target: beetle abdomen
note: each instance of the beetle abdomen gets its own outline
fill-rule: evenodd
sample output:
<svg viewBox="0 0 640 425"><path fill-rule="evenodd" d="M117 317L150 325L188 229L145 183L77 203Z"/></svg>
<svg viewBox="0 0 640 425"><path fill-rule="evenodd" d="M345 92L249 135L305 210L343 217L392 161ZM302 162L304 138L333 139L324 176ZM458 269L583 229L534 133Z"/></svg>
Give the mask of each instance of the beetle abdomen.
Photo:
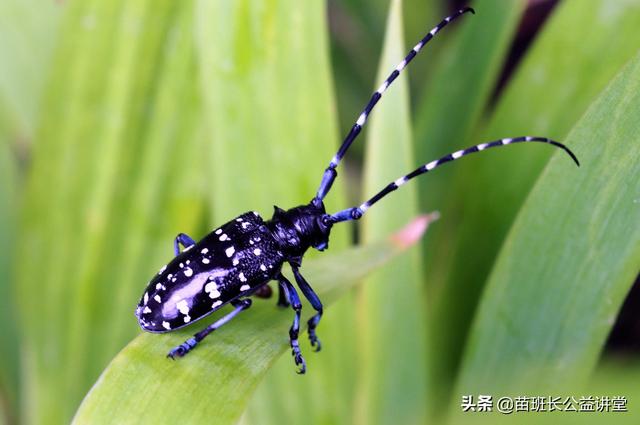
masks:
<svg viewBox="0 0 640 425"><path fill-rule="evenodd" d="M265 227L262 218L256 213L250 212L235 218L209 234L199 242L183 251L168 264L151 280L140 301L136 313L141 327L146 331L158 333L166 332L183 327L206 316L241 295L248 295L274 278L282 266L283 256L269 230Z"/></svg>

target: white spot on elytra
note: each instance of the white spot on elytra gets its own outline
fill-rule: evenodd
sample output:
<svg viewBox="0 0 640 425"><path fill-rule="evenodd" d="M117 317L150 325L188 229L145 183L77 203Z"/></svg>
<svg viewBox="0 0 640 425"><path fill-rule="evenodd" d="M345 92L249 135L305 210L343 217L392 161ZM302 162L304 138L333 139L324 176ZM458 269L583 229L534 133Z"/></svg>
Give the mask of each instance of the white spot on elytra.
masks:
<svg viewBox="0 0 640 425"><path fill-rule="evenodd" d="M218 300L219 301L215 301L212 305L213 310L214 309L223 304L222 301Z"/></svg>
<svg viewBox="0 0 640 425"><path fill-rule="evenodd" d="M151 313L151 309L147 306L145 306L143 310L143 313Z"/></svg>
<svg viewBox="0 0 640 425"><path fill-rule="evenodd" d="M246 284L240 287L240 291L246 291L250 289L250 286Z"/></svg>
<svg viewBox="0 0 640 425"><path fill-rule="evenodd" d="M177 303L176 302L176 307L180 312L181 313L187 316L190 310L188 306L188 304L186 300L182 300Z"/></svg>
<svg viewBox="0 0 640 425"><path fill-rule="evenodd" d="M163 288L163 285L161 283L157 283L156 286L156 290L159 290Z"/></svg>
<svg viewBox="0 0 640 425"><path fill-rule="evenodd" d="M241 273L243 272L239 273L239 278L241 282L246 282L247 280L243 273Z"/></svg>
<svg viewBox="0 0 640 425"><path fill-rule="evenodd" d="M253 251L256 256L259 256L261 254L261 250L259 248L255 248L257 249L253 249L255 250Z"/></svg>
<svg viewBox="0 0 640 425"><path fill-rule="evenodd" d="M162 325L165 329L170 330L171 328L169 323L165 321L164 322L163 320Z"/></svg>
<svg viewBox="0 0 640 425"><path fill-rule="evenodd" d="M225 241L229 239L227 235L228 234L222 234L219 238L220 241Z"/></svg>
<svg viewBox="0 0 640 425"><path fill-rule="evenodd" d="M202 258L202 260L201 260L203 264L209 264L210 262L211 261L207 258Z"/></svg>
<svg viewBox="0 0 640 425"><path fill-rule="evenodd" d="M215 231L215 235L216 234L218 235L222 233L222 229L218 229Z"/></svg>
<svg viewBox="0 0 640 425"><path fill-rule="evenodd" d="M186 315L184 318L184 322L186 323L190 322L191 319L189 315Z"/></svg>
<svg viewBox="0 0 640 425"><path fill-rule="evenodd" d="M208 248L203 248L201 251L202 254L207 254L209 252Z"/></svg>
<svg viewBox="0 0 640 425"><path fill-rule="evenodd" d="M250 223L246 222L243 222L242 224L242 228L244 229L248 229L246 228L250 227Z"/></svg>
<svg viewBox="0 0 640 425"><path fill-rule="evenodd" d="M244 220L241 218L236 218L237 223L238 222L242 222Z"/></svg>
<svg viewBox="0 0 640 425"><path fill-rule="evenodd" d="M182 268L184 267L184 263L179 263L179 267Z"/></svg>
<svg viewBox="0 0 640 425"><path fill-rule="evenodd" d="M262 265L261 263L260 268L262 271L266 271L267 269L265 265L263 263Z"/></svg>
<svg viewBox="0 0 640 425"><path fill-rule="evenodd" d="M214 282L210 282L205 285L205 286L204 290L209 294L210 298L214 299L220 297L220 292L219 292L217 284Z"/></svg>
<svg viewBox="0 0 640 425"><path fill-rule="evenodd" d="M235 252L235 248L232 246L225 250L226 255L230 258Z"/></svg>
<svg viewBox="0 0 640 425"><path fill-rule="evenodd" d="M186 268L184 271L185 276L190 277L193 275L193 270L190 268Z"/></svg>
<svg viewBox="0 0 640 425"><path fill-rule="evenodd" d="M160 269L158 274L160 275L161 274L166 270L167 266L165 264L164 267L163 265L161 269Z"/></svg>
<svg viewBox="0 0 640 425"><path fill-rule="evenodd" d="M239 264L239 260L236 258L234 258L232 263L235 267L236 266Z"/></svg>
<svg viewBox="0 0 640 425"><path fill-rule="evenodd" d="M253 214L257 217L259 216L258 212L254 211L253 210Z"/></svg>
<svg viewBox="0 0 640 425"><path fill-rule="evenodd" d="M143 301L145 305L148 303L149 296L147 292L145 292L143 297Z"/></svg>
<svg viewBox="0 0 640 425"><path fill-rule="evenodd" d="M161 303L161 297L159 295L155 295L154 298L154 299L157 303Z"/></svg>

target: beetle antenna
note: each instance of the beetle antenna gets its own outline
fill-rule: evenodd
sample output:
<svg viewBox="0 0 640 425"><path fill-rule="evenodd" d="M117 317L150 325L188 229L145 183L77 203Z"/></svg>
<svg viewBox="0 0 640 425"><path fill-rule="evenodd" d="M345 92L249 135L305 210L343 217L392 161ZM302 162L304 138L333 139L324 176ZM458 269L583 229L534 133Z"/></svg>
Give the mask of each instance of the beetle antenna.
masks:
<svg viewBox="0 0 640 425"><path fill-rule="evenodd" d="M370 207L391 192L397 189L408 181L418 176L426 173L440 166L445 163L458 159L464 156L490 148L499 147L515 143L526 142L536 142L547 143L564 150L573 160L579 167L580 163L574 153L566 146L553 140L543 137L534 137L526 136L522 137L501 139L487 143L476 145L466 149L455 152L421 166L410 173L390 183L383 189L374 196L359 206L346 209L330 216L333 223L359 219Z"/></svg>
<svg viewBox="0 0 640 425"><path fill-rule="evenodd" d="M395 69L372 96L348 134L337 152L324 172L320 186L315 197L312 202L318 206L328 193L337 175L336 168L355 139L356 139L370 114L382 95L405 67L410 63L420 50L443 28L450 22L467 12L476 13L471 7L465 7L444 19L420 40L404 59Z"/></svg>

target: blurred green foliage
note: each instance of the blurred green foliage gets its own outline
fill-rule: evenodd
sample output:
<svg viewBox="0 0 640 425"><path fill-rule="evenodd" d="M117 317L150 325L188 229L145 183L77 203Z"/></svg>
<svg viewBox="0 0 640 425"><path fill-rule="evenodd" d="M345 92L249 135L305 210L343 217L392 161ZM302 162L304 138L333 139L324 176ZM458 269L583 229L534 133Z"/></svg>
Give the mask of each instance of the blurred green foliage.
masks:
<svg viewBox="0 0 640 425"><path fill-rule="evenodd" d="M299 378L285 349L290 314L261 303L210 341L208 349L176 363L166 362L161 354L194 330L163 336L139 335L132 311L148 278L171 254L171 240L180 231L199 238L216 225L244 211L255 209L268 218L272 204L288 207L309 201L333 152L372 91L418 39L449 10L445 2L409 0L342 1L244 0L240 1L96 0L40 3L32 0L4 0L0 6L0 351L0 423L67 424L85 401L75 420L82 423L130 422L201 421L254 424L287 423L463 423L467 422L572 423L570 416L461 414L460 397L465 394L620 395L629 397L629 415L595 414L587 422L639 421L638 362L600 361L606 337L640 266L640 152L636 141L640 111L639 1L565 0L558 3L502 90L494 92L528 1L475 0L476 16L465 16L438 35L387 92L351 153L326 206L333 212L372 195L387 182L446 152L494 138L543 134L567 142L583 162L577 170L564 155L544 146L516 146L465 159L403 188L369 211L355 233L366 248L350 249L354 227L345 224L334 231L331 255L311 253L304 268L329 305L319 330L324 350L315 356L305 342L309 373ZM421 246L363 278L396 253L385 237L420 212L441 209L442 219L434 224Z"/></svg>

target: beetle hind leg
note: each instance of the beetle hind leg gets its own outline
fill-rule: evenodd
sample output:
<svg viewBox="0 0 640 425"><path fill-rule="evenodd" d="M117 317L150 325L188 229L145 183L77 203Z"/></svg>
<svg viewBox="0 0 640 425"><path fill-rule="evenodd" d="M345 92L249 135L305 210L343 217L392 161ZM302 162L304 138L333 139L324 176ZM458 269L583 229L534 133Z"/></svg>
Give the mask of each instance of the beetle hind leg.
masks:
<svg viewBox="0 0 640 425"><path fill-rule="evenodd" d="M240 300L232 301L231 304L236 308L232 311L190 338L180 345L169 351L167 357L175 360L176 357L183 357L193 349L201 341L212 332L219 328L228 322L241 312L247 309L251 306L252 302L249 298Z"/></svg>

